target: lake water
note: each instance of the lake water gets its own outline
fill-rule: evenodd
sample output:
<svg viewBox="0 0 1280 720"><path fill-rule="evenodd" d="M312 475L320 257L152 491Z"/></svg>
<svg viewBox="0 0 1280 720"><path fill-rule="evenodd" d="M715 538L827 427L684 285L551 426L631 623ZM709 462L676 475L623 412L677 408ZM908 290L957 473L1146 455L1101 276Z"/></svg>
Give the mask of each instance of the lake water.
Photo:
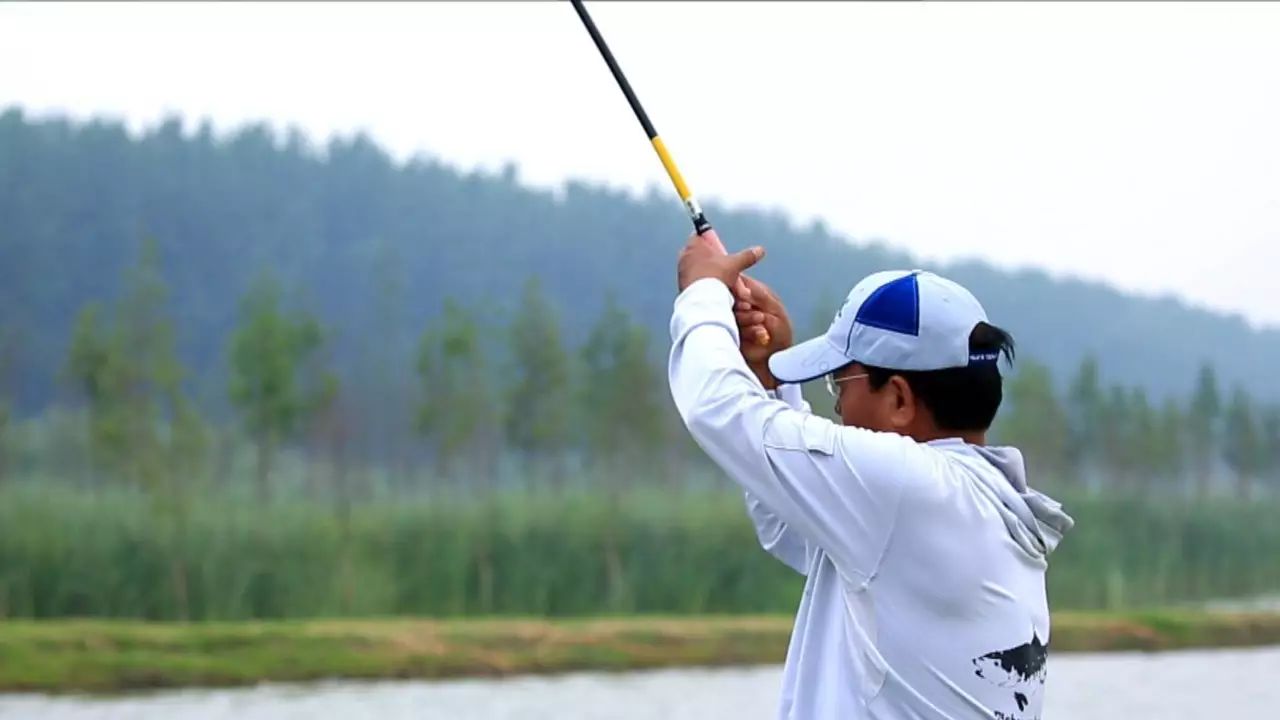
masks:
<svg viewBox="0 0 1280 720"><path fill-rule="evenodd" d="M773 720L780 675L778 667L662 670L614 674L582 673L553 677L523 677L500 680L481 679L437 682L329 682L299 685L265 685L244 689L170 691L106 698L0 695L0 718L47 720L268 720L356 719L473 720L703 720L717 718ZM1063 654L1052 658L1044 716L1050 720L1185 720L1280 717L1280 648L1163 653Z"/></svg>

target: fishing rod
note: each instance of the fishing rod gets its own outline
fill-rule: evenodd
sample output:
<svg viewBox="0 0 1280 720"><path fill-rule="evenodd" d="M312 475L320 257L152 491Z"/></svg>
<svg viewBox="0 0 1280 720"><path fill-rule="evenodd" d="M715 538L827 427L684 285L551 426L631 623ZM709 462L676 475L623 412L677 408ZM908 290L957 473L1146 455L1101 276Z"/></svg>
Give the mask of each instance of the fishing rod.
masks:
<svg viewBox="0 0 1280 720"><path fill-rule="evenodd" d="M670 154L643 108L609 48L581 0L569 0L591 37L663 165L687 211L696 232L699 236L713 229L683 178ZM765 330L755 338L758 344L764 346L769 344L769 333ZM713 235L722 252L727 252L721 242ZM743 287L740 279L738 287Z"/></svg>
<svg viewBox="0 0 1280 720"><path fill-rule="evenodd" d="M584 6L582 0L570 0L574 8L603 58L663 165L688 213L697 234L703 234L713 228L690 190L657 132L591 17Z"/></svg>

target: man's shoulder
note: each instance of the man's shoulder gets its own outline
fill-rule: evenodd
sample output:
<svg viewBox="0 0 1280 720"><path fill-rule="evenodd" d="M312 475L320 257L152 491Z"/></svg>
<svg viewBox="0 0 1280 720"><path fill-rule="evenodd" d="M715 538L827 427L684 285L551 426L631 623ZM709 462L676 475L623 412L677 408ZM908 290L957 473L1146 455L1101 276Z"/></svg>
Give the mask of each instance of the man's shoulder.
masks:
<svg viewBox="0 0 1280 720"><path fill-rule="evenodd" d="M839 453L854 472L864 483L888 486L898 493L909 488L919 489L936 485L946 473L945 464L949 461L945 456L930 446L898 433L875 431L852 427L836 426L834 441Z"/></svg>
<svg viewBox="0 0 1280 720"><path fill-rule="evenodd" d="M851 434L849 442L855 446L876 446L877 452L872 454L880 463L879 467L865 469L876 472L897 485L905 498L938 500L964 491L973 470L971 459L966 456L962 442L919 442L912 438L894 433L864 431L865 435Z"/></svg>

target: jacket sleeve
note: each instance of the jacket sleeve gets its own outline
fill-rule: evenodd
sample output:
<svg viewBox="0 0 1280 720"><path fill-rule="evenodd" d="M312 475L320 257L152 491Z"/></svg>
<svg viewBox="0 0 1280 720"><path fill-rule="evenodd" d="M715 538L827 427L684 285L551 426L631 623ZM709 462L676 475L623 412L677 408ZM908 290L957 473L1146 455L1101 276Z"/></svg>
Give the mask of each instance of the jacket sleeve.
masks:
<svg viewBox="0 0 1280 720"><path fill-rule="evenodd" d="M781 400L771 398L742 359L729 289L717 280L705 279L691 285L677 298L670 326L673 344L669 361L669 383L679 414L698 445L738 484L753 497L790 533L825 552L848 581L859 582L873 577L892 531L902 484L894 480L904 473L927 472L928 457L913 440L898 435L837 426L825 418L797 411Z"/></svg>
<svg viewBox="0 0 1280 720"><path fill-rule="evenodd" d="M802 575L807 575L811 554L811 545L798 533L792 530L760 501L749 492L745 492L745 501L748 515L754 524L756 535L762 548L784 564Z"/></svg>
<svg viewBox="0 0 1280 720"><path fill-rule="evenodd" d="M756 534L762 548L786 565L802 575L807 575L812 553L812 545L798 533L793 531L758 499L750 493L744 493L747 512L754 525ZM804 401L798 385L784 385L777 390L776 397L785 402L792 408L806 414L810 412L809 404Z"/></svg>

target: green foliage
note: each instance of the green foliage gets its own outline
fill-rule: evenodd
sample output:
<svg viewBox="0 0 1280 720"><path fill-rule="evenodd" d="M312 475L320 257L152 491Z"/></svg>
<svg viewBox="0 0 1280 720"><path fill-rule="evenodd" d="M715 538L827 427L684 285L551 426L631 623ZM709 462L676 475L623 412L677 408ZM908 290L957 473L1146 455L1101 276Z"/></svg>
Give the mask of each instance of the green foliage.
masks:
<svg viewBox="0 0 1280 720"><path fill-rule="evenodd" d="M1134 478L1140 488L1147 489L1154 481L1156 468L1160 460L1161 447L1158 435L1159 429L1153 410L1144 391L1140 388L1134 388L1130 395L1130 418L1131 424L1128 441L1131 445L1130 450Z"/></svg>
<svg viewBox="0 0 1280 720"><path fill-rule="evenodd" d="M9 469L11 446L10 430L13 420L11 400L11 390L10 373L16 353L17 333L9 328L0 326L0 485L4 482Z"/></svg>
<svg viewBox="0 0 1280 720"><path fill-rule="evenodd" d="M1252 480L1264 470L1266 465L1264 440L1260 436L1252 407L1248 396L1242 388L1236 388L1224 413L1224 441L1222 449L1224 462L1236 474L1237 484L1237 491L1242 498L1248 499L1251 491Z"/></svg>
<svg viewBox="0 0 1280 720"><path fill-rule="evenodd" d="M62 375L74 387L85 403L88 415L89 435L87 464L91 483L96 475L98 462L107 454L104 422L111 400L107 393L111 384L107 376L108 361L108 340L102 325L102 307L97 303L90 303L83 307L77 317L66 364Z"/></svg>
<svg viewBox="0 0 1280 720"><path fill-rule="evenodd" d="M664 421L668 402L664 379L656 370L652 360L648 333L644 328L633 323L627 313L610 296L599 319L590 332L581 353L582 374L579 391L584 424L583 437L587 453L594 463L618 470L641 465L648 459L659 457L668 425Z"/></svg>
<svg viewBox="0 0 1280 720"><path fill-rule="evenodd" d="M567 447L570 428L569 408L571 360L563 345L557 313L544 296L540 282L534 277L526 282L508 331L512 367L509 373L510 381L507 392L505 424L508 442L516 449L535 459L544 459L558 455Z"/></svg>
<svg viewBox="0 0 1280 720"><path fill-rule="evenodd" d="M0 326L24 322L29 338L14 369L17 417L53 430L17 434L0 395L0 452L15 447L24 467L59 476L46 490L0 485L0 615L231 618L366 614L575 614L601 612L742 612L793 609L799 580L759 551L736 495L691 492L699 456L686 432L675 433L652 338L660 338L670 307L670 257L653 238L683 238L674 204L570 183L557 196L519 187L515 173L464 175L431 160L398 166L365 137L335 141L319 154L294 134L280 144L269 129L253 126L216 141L207 126L188 138L174 121L133 140L118 125L32 122L12 111L0 116L0 188L0 216L15 229L0 245ZM1053 365L1020 362L995 434L1027 451L1034 485L1085 482L1070 507L1081 523L1053 565L1054 602L1077 607L1115 607L1274 591L1280 584L1273 496L1251 505L1208 497L1216 466L1233 469L1241 497L1280 474L1280 410L1258 404L1274 397L1280 335L1172 304L1126 298L1103 288L963 264L941 269L987 298L990 314ZM717 211L717 225L734 246L765 243L772 251L761 271L813 334L824 332L839 297L813 288L842 288L868 271L915 263L877 245L852 245L816 226L800 230L778 215ZM214 455L222 478L237 472L234 434L243 428L256 444L258 497L266 499L277 454L306 477L331 472L337 513L318 482L304 483L310 496L269 507L197 483ZM532 480L530 493L385 494L388 464L408 464L413 430L409 331L426 325L417 353L417 427L443 476L473 486ZM223 427L217 453L188 384L202 390L202 408L225 389L242 427ZM597 495L543 494L545 469L566 480L576 464L609 489ZM1183 394L1196 369L1187 347L1212 348L1224 379L1252 381L1223 408L1215 366L1202 365L1192 397ZM316 313L294 313L271 275L251 286L234 318L234 301L254 267L274 268ZM52 405L46 375L64 349L63 377L85 409L77 415ZM527 279L517 305L500 321L466 310ZM95 493L71 492L67 456L85 455ZM135 266L125 267L139 225L157 233ZM1206 498L1193 506L1167 491L1190 478ZM817 382L804 389L816 413L829 414L831 402ZM524 474L505 478L495 468L513 450ZM412 491L435 490L429 479L397 467ZM366 483L365 503L347 486L348 464ZM1064 397L1053 385L1084 356ZM1108 385L1090 351L1106 349Z"/></svg>
<svg viewBox="0 0 1280 720"><path fill-rule="evenodd" d="M1105 409L1099 368L1096 357L1088 355L1081 362L1070 384L1066 399L1066 410L1071 431L1069 437L1067 452L1075 472L1087 480L1092 479L1096 473L1101 453Z"/></svg>
<svg viewBox="0 0 1280 720"><path fill-rule="evenodd" d="M1270 406L1262 413L1260 439L1262 463L1262 473L1274 484L1280 483L1280 406Z"/></svg>
<svg viewBox="0 0 1280 720"><path fill-rule="evenodd" d="M107 382L104 376L108 360L107 339L101 326L103 309L99 303L91 302L82 307L78 314L63 375L77 390L91 407L103 400L104 388Z"/></svg>
<svg viewBox="0 0 1280 720"><path fill-rule="evenodd" d="M437 461L437 473L448 478L460 460L464 470L486 477L492 474L491 463L498 443L497 410L491 391L495 381L481 347L479 327L473 315L451 300L446 302L442 316L422 336L418 352L417 371L423 394L418 409L418 429L432 445Z"/></svg>
<svg viewBox="0 0 1280 720"><path fill-rule="evenodd" d="M1191 403L1188 419L1188 446L1198 491L1202 497L1208 494L1212 479L1215 448L1219 447L1219 423L1222 410L1216 372L1210 364L1204 363L1200 369Z"/></svg>
<svg viewBox="0 0 1280 720"><path fill-rule="evenodd" d="M1135 485L1141 459L1139 439L1139 414L1133 403L1136 396L1123 386L1113 385L1108 391L1105 402L1102 429L1102 444L1105 466L1112 475L1112 482L1117 486L1131 488Z"/></svg>
<svg viewBox="0 0 1280 720"><path fill-rule="evenodd" d="M203 423L181 387L184 371L176 356L173 326L167 314L167 289L162 279L158 245L150 240L144 242L138 264L127 273L124 291L109 319L101 306L93 302L81 310L70 346L63 374L85 402L88 414L91 477L99 469L111 476L163 494L172 494L174 483L198 476L204 460Z"/></svg>
<svg viewBox="0 0 1280 720"><path fill-rule="evenodd" d="M1067 474L1069 463L1068 451L1071 438L1067 414L1056 396L1048 370L1045 366L1030 360L1020 362L1019 372L1008 382L1006 394L1009 410L1001 415L999 433L1002 441L1019 448L1026 458L1029 470L1041 477L1062 478Z"/></svg>
<svg viewBox="0 0 1280 720"><path fill-rule="evenodd" d="M323 342L319 324L307 315L290 316L281 308L280 291L274 280L267 276L260 280L243 301L241 307L241 323L231 339L229 398L242 414L245 427L254 437L258 446L257 483L260 499L268 498L271 462L279 444L300 430L304 421L329 400L337 382L309 366Z"/></svg>
<svg viewBox="0 0 1280 720"><path fill-rule="evenodd" d="M44 483L0 487L0 614L9 617L131 617L168 620L182 615L178 587L185 587L187 616L196 620L377 615L587 615L619 611L683 614L793 612L803 579L760 550L737 493L634 489L621 495L616 506L599 494L504 493L473 500L391 499L354 506L346 526L327 503L297 500L265 505L214 493L193 502L185 533L175 537L143 494L118 488L92 495ZM1052 605L1056 610L1141 607L1270 593L1280 587L1280 525L1272 521L1279 509L1275 501L1195 501L1069 496L1064 499L1079 523L1052 559L1049 582Z"/></svg>
<svg viewBox="0 0 1280 720"><path fill-rule="evenodd" d="M0 484L3 484L8 473L10 451L10 427L12 423L12 417L10 407L7 398L0 398Z"/></svg>
<svg viewBox="0 0 1280 720"><path fill-rule="evenodd" d="M1147 454L1152 476L1163 483L1168 490L1177 490L1182 483L1186 465L1187 418L1176 401L1171 398L1165 401L1159 413L1151 440L1152 446Z"/></svg>

